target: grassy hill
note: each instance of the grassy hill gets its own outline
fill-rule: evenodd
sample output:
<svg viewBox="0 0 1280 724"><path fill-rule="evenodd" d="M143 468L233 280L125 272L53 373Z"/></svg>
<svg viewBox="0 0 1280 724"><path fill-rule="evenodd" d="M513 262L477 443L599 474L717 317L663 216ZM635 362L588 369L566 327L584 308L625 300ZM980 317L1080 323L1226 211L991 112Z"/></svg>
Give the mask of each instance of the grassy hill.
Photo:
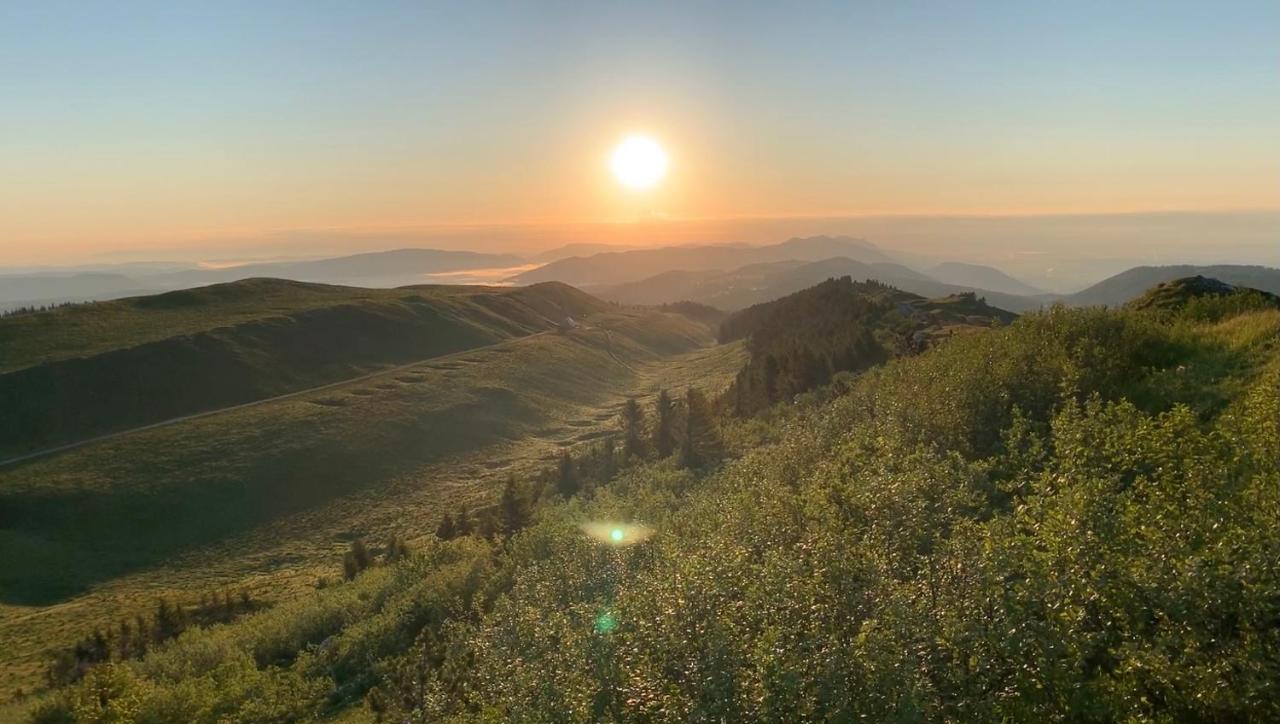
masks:
<svg viewBox="0 0 1280 724"><path fill-rule="evenodd" d="M176 417L279 395L430 357L457 352L547 330L566 315L582 316L606 308L602 302L563 285L549 284L519 289L427 286L385 290L358 289L269 279L256 279L156 295L83 305L0 319L0 407L9 413L0 418L0 457L7 457Z"/></svg>
<svg viewBox="0 0 1280 724"><path fill-rule="evenodd" d="M875 282L855 282L849 277L827 280L811 288L736 312L721 323L718 337L724 342L745 339L750 358L726 395L737 414L748 414L830 382L837 373L862 370L900 355L916 353L959 331L1011 323L1016 315L994 308L969 293L931 300Z"/></svg>
<svg viewBox="0 0 1280 724"><path fill-rule="evenodd" d="M1250 308L1280 307L1280 296L1260 290L1237 286L1214 279L1196 275L1158 284L1126 304L1131 309L1187 313L1193 316L1203 316L1214 312L1219 316L1228 311L1238 312Z"/></svg>
<svg viewBox="0 0 1280 724"><path fill-rule="evenodd" d="M183 719L501 720L510 718L592 720L1100 720L1215 721L1271 720L1279 716L1276 613L1280 587L1277 457L1280 452L1280 310L1248 310L1205 322L1144 311L1054 308L962 335L746 421L722 420L734 459L723 465L686 470L651 453L604 474L572 499L545 498L528 524L508 539L473 536L430 542L398 561L228 625L192 631L137 660L97 666L84 681L33 704L46 718L126 707L142 716ZM605 523L622 534L602 543L588 523Z"/></svg>
<svg viewBox="0 0 1280 724"><path fill-rule="evenodd" d="M127 435L0 469L0 632L0 689L29 688L41 675L49 648L66 647L89 629L153 610L159 594L191 603L201 594L224 586L247 587L269 603L309 592L318 578L332 576L344 545L355 535L378 541L391 534L415 538L432 530L443 512L464 504L476 508L493 503L505 476L538 470L563 450L573 450L614 434L618 409L627 395L650 396L658 386L725 385L742 362L740 346L714 347L709 328L680 314L612 308L559 284L519 290L447 289L388 291L387 295L429 294L465 309L577 309L582 327L562 333L526 334L314 392ZM496 323L508 323L512 315L495 315Z"/></svg>
<svg viewBox="0 0 1280 724"><path fill-rule="evenodd" d="M1086 306L1099 305L1118 306L1138 297L1155 285L1186 277L1201 276L1218 280L1233 285L1247 287L1275 294L1280 294L1280 269L1262 266L1236 265L1212 265L1208 266L1173 265L1169 266L1138 266L1108 278L1083 290L1064 297L1062 301L1072 306Z"/></svg>

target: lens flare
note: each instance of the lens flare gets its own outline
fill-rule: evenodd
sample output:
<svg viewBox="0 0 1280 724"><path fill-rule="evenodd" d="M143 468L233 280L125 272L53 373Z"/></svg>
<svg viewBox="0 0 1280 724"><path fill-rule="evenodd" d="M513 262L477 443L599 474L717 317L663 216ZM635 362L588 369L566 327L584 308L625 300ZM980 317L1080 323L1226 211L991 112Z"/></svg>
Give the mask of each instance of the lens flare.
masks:
<svg viewBox="0 0 1280 724"><path fill-rule="evenodd" d="M580 529L589 537L601 543L614 547L625 547L639 543L652 536L654 531L649 527L635 523L624 523L616 521L589 521L581 524Z"/></svg>
<svg viewBox="0 0 1280 724"><path fill-rule="evenodd" d="M595 632L599 634L606 634L610 633L616 629L618 624L615 616L610 611L604 611L595 619L594 628Z"/></svg>

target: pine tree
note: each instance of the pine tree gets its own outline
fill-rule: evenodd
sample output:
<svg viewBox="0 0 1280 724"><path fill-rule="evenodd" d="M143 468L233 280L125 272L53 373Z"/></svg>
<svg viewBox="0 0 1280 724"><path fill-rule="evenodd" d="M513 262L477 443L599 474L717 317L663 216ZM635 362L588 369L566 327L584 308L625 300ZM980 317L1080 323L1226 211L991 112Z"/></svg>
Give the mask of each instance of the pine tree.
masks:
<svg viewBox="0 0 1280 724"><path fill-rule="evenodd" d="M579 492L581 485L574 462L568 450L563 450L560 459L557 481L557 489L562 497L569 498Z"/></svg>
<svg viewBox="0 0 1280 724"><path fill-rule="evenodd" d="M514 477L508 477L505 484L499 506L500 522L501 531L504 536L509 537L522 528L527 523L527 513L524 503L519 496Z"/></svg>
<svg viewBox="0 0 1280 724"><path fill-rule="evenodd" d="M436 534L437 538L443 541L450 540L457 536L457 530L452 515L446 512L440 522L436 530Z"/></svg>
<svg viewBox="0 0 1280 724"><path fill-rule="evenodd" d="M659 458L666 458L673 454L676 448L676 433L675 406L667 391L662 389L655 403L655 420L653 431L654 448Z"/></svg>
<svg viewBox="0 0 1280 724"><path fill-rule="evenodd" d="M110 660L110 655L111 647L109 637L101 630L96 630L91 639L90 648L90 652L91 660L95 662L105 662Z"/></svg>
<svg viewBox="0 0 1280 724"><path fill-rule="evenodd" d="M142 614L138 614L135 618L136 637L135 638L135 652L136 656L141 657L146 654L154 632L150 628L146 619Z"/></svg>
<svg viewBox="0 0 1280 724"><path fill-rule="evenodd" d="M356 558L358 564L362 570L367 569L372 563L372 558L367 548L361 539L357 538L352 542L351 549Z"/></svg>
<svg viewBox="0 0 1280 724"><path fill-rule="evenodd" d="M621 414L624 437L624 443L623 454L625 458L634 458L643 457L645 453L644 435L644 411L634 398L629 398L625 404Z"/></svg>
<svg viewBox="0 0 1280 724"><path fill-rule="evenodd" d="M682 436L680 460L682 467L698 467L718 461L724 455L723 444L710 403L702 393L691 386L686 393L685 406L686 410L684 435Z"/></svg>
<svg viewBox="0 0 1280 724"><path fill-rule="evenodd" d="M156 611L154 615L154 634L157 641L163 641L175 636L181 631L183 614L180 607L173 606L167 600L162 598L158 602Z"/></svg>
<svg viewBox="0 0 1280 724"><path fill-rule="evenodd" d="M124 660L132 657L134 652L133 635L132 627L128 620L122 619L119 624L118 650L120 659Z"/></svg>
<svg viewBox="0 0 1280 724"><path fill-rule="evenodd" d="M355 579L360 571L358 564L354 555L351 551L347 551L343 557L343 565L344 579L349 581Z"/></svg>

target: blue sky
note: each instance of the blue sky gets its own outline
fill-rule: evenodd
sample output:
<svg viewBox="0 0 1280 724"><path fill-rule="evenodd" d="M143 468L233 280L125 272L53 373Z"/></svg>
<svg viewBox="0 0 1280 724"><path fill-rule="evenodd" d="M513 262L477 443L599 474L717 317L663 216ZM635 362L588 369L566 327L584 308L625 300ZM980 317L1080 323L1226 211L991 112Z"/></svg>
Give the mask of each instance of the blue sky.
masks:
<svg viewBox="0 0 1280 724"><path fill-rule="evenodd" d="M63 257L122 244L178 244L195 239L313 228L368 229L457 224L510 224L621 221L647 215L678 219L898 213L1026 213L1255 208L1280 204L1280 3L691 3L665 4L324 2L46 3L0 5L0 255L36 245ZM672 156L672 175L662 188L640 198L612 184L601 161L611 144L637 128L659 137Z"/></svg>

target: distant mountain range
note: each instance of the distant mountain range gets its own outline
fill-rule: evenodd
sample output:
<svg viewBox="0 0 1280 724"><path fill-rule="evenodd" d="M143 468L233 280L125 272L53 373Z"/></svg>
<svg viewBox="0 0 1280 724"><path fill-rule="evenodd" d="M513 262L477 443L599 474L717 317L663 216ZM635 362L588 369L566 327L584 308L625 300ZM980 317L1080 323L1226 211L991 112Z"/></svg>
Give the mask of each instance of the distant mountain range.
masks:
<svg viewBox="0 0 1280 724"><path fill-rule="evenodd" d="M1024 296L1040 296L1045 294L1044 290L1033 287L993 267L968 263L954 262L946 262L933 267L927 273L935 280L958 286L986 289L1005 294Z"/></svg>
<svg viewBox="0 0 1280 724"><path fill-rule="evenodd" d="M970 285L948 284L899 264L888 262L866 263L848 258L838 257L811 262L788 261L748 265L732 271L672 271L634 282L592 289L596 295L609 300L634 304L661 304L684 300L705 304L727 311L732 311L775 299L815 285L827 279L848 276L858 281L875 280L923 297L941 297L964 292L974 292L995 306L1008 311L1021 312L1041 306L1047 299L1003 293ZM997 270L990 269L988 278L1003 274Z"/></svg>
<svg viewBox="0 0 1280 724"><path fill-rule="evenodd" d="M735 244L620 249L601 244L581 243L552 249L529 258L513 255L427 249L402 249L323 259L262 262L221 268L182 267L171 263L86 267L72 270L38 269L0 274L0 311L27 306L114 299L254 278L278 278L306 282L385 288L427 283L472 283L503 279L509 284L525 285L547 281L564 282L616 302L651 305L690 301L730 311L784 296L833 277L849 276L856 280L876 280L928 298L973 291L998 308L1020 313L1059 301L1072 306L1125 304L1156 284L1197 275L1280 294L1280 270L1271 267L1236 265L1135 267L1070 295L1049 294L992 266L952 261L929 266L927 259L913 259L922 271L903 264L866 240L843 236L813 236L762 246Z"/></svg>
<svg viewBox="0 0 1280 724"><path fill-rule="evenodd" d="M509 281L520 284L548 281L559 281L587 289L639 281L652 276L672 271L698 272L715 270L728 271L755 264L789 261L815 261L836 257L842 257L865 263L891 263L892 259L870 243L849 237L816 236L804 238L794 238L778 244L762 246L731 245L679 246L604 253L562 259L514 276Z"/></svg>

